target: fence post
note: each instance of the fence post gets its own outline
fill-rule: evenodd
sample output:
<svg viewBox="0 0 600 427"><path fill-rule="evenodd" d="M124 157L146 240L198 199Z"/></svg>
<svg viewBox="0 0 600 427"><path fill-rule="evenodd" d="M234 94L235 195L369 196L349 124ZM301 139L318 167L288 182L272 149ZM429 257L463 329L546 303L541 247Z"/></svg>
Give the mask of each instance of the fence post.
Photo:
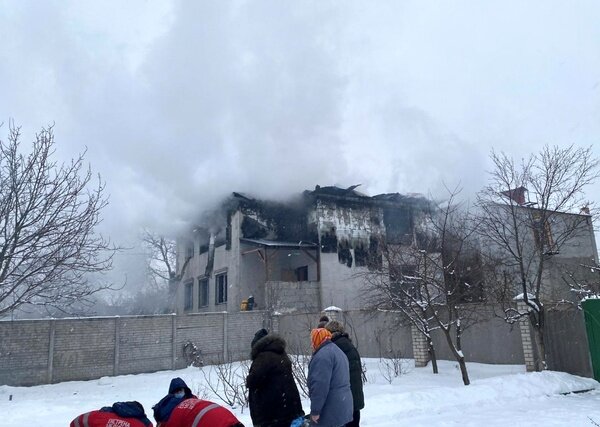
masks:
<svg viewBox="0 0 600 427"><path fill-rule="evenodd" d="M177 336L176 332L177 324L177 316L174 312L172 315L172 352L171 356L172 362L172 369L176 369L176 352Z"/></svg>
<svg viewBox="0 0 600 427"><path fill-rule="evenodd" d="M328 317L330 321L333 320L340 321L341 319L342 311L344 311L340 308L333 306L331 306L324 309L324 314Z"/></svg>
<svg viewBox="0 0 600 427"><path fill-rule="evenodd" d="M531 335L529 316L523 316L518 321L519 325L519 329L521 334L522 345L525 365L528 372L532 372L535 371L535 363L534 352ZM517 301L517 309L519 313L527 313L529 309L528 305L521 300Z"/></svg>
<svg viewBox="0 0 600 427"><path fill-rule="evenodd" d="M225 363L229 361L228 356L229 358L228 339L228 314L227 312L223 312L224 319L223 322L223 362L226 362Z"/></svg>
<svg viewBox="0 0 600 427"><path fill-rule="evenodd" d="M415 367L425 367L429 361L430 357L429 350L429 346L426 337L418 330L419 329L412 324L411 329L412 344L413 350L413 355L415 363Z"/></svg>
<svg viewBox="0 0 600 427"><path fill-rule="evenodd" d="M120 328L121 330L120 318L119 316L115 316L114 347L114 364L113 375L116 376L119 374L119 369L120 347Z"/></svg>
<svg viewBox="0 0 600 427"><path fill-rule="evenodd" d="M50 319L49 342L48 364L47 369L47 382L52 384L53 378L53 360L55 343L55 339L56 323L55 319Z"/></svg>

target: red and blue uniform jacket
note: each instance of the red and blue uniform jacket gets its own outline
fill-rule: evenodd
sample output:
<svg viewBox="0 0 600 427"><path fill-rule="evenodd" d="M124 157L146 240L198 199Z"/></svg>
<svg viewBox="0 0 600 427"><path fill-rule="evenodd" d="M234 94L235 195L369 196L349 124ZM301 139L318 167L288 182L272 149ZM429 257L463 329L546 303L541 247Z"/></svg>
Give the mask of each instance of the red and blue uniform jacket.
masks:
<svg viewBox="0 0 600 427"><path fill-rule="evenodd" d="M136 418L126 417L128 418L122 417L112 412L96 410L78 416L70 423L70 427L148 427L148 425ZM150 422L149 427L153 426Z"/></svg>
<svg viewBox="0 0 600 427"><path fill-rule="evenodd" d="M160 422L157 427L243 427L243 425L230 411L223 407L212 402L195 398L191 398L183 401L176 406L167 420Z"/></svg>

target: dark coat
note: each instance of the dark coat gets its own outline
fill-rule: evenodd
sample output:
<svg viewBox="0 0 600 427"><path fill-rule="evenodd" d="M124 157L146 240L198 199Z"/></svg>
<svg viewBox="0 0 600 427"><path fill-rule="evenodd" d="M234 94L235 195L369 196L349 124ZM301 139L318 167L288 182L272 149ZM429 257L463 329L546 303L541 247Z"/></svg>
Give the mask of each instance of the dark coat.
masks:
<svg viewBox="0 0 600 427"><path fill-rule="evenodd" d="M139 402L135 401L131 401L127 402L118 402L114 403L111 407L104 407L99 410L102 412L108 412L113 413L121 417L126 418L133 418L137 419L147 426L151 426L152 424L146 416L143 406Z"/></svg>
<svg viewBox="0 0 600 427"><path fill-rule="evenodd" d="M353 420L353 409L352 396L350 388L349 365L348 360L344 353L334 344L330 340L326 340L315 351L309 364L308 373L308 382L311 405L311 415L320 415L317 426L322 427L338 427L344 425Z"/></svg>
<svg viewBox="0 0 600 427"><path fill-rule="evenodd" d="M288 427L294 419L304 414L301 403L299 393L294 380L291 361L285 351L285 341L279 335L271 334L257 340L252 348L251 355L252 362L246 382L249 393L249 400L250 414L254 425L263 427Z"/></svg>
<svg viewBox="0 0 600 427"><path fill-rule="evenodd" d="M362 376L362 368L361 359L359 353L349 337L347 333L334 333L331 339L344 353L348 359L349 363L350 384L353 400L354 412L364 408L364 400Z"/></svg>
<svg viewBox="0 0 600 427"><path fill-rule="evenodd" d="M163 398L152 408L153 410L154 417L157 422L166 421L169 417L176 406L184 400L195 397L185 382L180 378L178 377L171 380L169 388L169 393ZM174 396L175 391L182 388L186 391L184 397L178 398Z"/></svg>

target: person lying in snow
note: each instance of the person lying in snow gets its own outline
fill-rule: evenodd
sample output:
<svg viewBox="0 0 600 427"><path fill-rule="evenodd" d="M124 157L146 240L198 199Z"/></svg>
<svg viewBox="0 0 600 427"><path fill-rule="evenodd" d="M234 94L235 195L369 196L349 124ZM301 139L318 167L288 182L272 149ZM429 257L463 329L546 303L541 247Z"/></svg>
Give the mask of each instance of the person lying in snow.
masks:
<svg viewBox="0 0 600 427"><path fill-rule="evenodd" d="M70 423L70 427L152 427L152 424L145 414L143 406L137 401L129 402L116 402L110 407L104 407L99 410L89 412L78 416Z"/></svg>
<svg viewBox="0 0 600 427"><path fill-rule="evenodd" d="M180 378L174 378L171 382L169 388L169 394L159 401L153 408L154 412L154 416L157 422L157 427L244 427L242 423L229 411L223 407L215 403L208 401L199 399L193 395L186 383Z"/></svg>

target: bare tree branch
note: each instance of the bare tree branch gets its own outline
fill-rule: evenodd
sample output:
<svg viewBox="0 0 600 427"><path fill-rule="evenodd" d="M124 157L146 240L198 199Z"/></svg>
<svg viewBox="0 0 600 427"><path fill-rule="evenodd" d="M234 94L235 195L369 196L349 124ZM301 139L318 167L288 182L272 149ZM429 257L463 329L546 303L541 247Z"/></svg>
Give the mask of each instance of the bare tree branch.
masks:
<svg viewBox="0 0 600 427"><path fill-rule="evenodd" d="M461 347L461 335L464 330L479 320L478 312L483 300L479 258L472 223L462 205L456 201L460 188L449 189L449 198L442 208L429 213L426 229L421 230L426 237L409 245L391 244L382 236L379 245L383 260L379 268L361 274L365 282L365 300L371 309L397 311L423 335L428 342L433 362L436 356L432 338L432 331L441 332L460 366L464 384L468 386L469 380L464 357Z"/></svg>
<svg viewBox="0 0 600 427"><path fill-rule="evenodd" d="M21 137L20 128L10 123L7 142L0 140L0 315L10 312L26 304L55 306L63 308L86 299L91 295L110 286L90 280L90 274L104 272L111 268L114 254L118 249L94 231L101 220L100 213L109 201L103 196L105 187L99 175L94 187L92 182L94 177L89 167L84 166L85 151L70 162L60 164L53 160L55 142L52 127L43 129L37 134L30 150L25 153L20 141Z"/></svg>
<svg viewBox="0 0 600 427"><path fill-rule="evenodd" d="M493 152L490 156L495 168L490 172L490 182L478 195L478 230L487 263L494 266L488 272L486 280L491 291L504 306L505 321L513 323L524 317L528 317L533 328L537 355L536 366L538 370L545 369L545 349L543 338L545 308L542 302L545 298L544 280L550 268L559 268L559 263L554 259L577 238L592 232L592 217L584 212L591 206L584 198L584 189L599 177L598 160L594 158L590 147L580 148L569 146L565 148L545 146L541 151L518 163L504 153ZM514 308L514 296L519 293L529 309L522 312ZM583 207L583 214L578 214Z"/></svg>

